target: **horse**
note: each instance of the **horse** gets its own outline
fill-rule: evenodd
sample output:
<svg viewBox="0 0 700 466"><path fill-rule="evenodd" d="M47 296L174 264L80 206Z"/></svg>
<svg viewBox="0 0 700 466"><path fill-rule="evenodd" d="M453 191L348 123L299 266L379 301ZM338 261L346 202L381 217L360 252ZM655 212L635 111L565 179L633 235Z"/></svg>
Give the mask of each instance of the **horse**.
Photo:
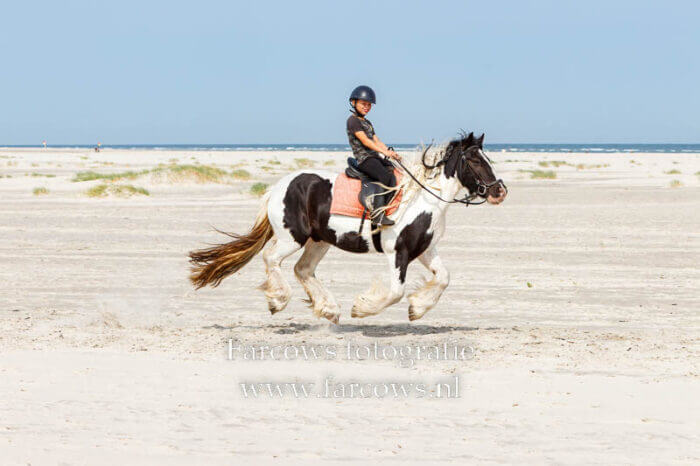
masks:
<svg viewBox="0 0 700 466"><path fill-rule="evenodd" d="M267 299L269 311L273 314L283 310L291 300L291 287L281 273L281 263L287 257L303 248L303 253L294 266L294 273L307 293L313 313L317 318L323 317L336 324L340 317L340 309L332 294L315 276L315 269L331 246L354 253L370 253L370 241L373 251L384 255L387 261L390 284L388 289L375 282L369 290L355 298L350 316L357 318L372 316L401 300L404 295L407 267L415 258L432 274L409 298L408 319L412 321L422 318L436 304L449 283L449 273L437 252L437 246L445 231L446 209L455 202L467 205L487 202L496 206L505 200L508 191L502 180L496 178L491 164L483 149L484 134L477 138L472 134L462 134L428 156L431 145L424 149L420 158L404 165L399 162L409 176L403 176L400 183L391 189L402 194L400 205L390 217L396 224L360 233L357 218L330 213L334 183L339 174L323 170L309 169L299 170L286 175L266 192L253 227L247 234L241 235L221 232L232 238L230 242L190 252L191 272L190 279L196 289L209 285L216 287L226 277L238 271L261 251L266 268L266 280L260 287ZM468 193L461 199L456 198L465 188Z"/></svg>

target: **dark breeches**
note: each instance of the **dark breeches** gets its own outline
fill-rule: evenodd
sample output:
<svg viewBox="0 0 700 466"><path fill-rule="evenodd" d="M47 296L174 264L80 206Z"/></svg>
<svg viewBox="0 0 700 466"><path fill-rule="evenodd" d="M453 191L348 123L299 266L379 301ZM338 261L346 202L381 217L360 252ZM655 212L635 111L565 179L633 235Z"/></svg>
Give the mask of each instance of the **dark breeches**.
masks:
<svg viewBox="0 0 700 466"><path fill-rule="evenodd" d="M392 187L396 185L396 179L393 172L393 166L390 161L381 159L377 157L369 157L358 165L358 169L373 179L382 183L387 186Z"/></svg>

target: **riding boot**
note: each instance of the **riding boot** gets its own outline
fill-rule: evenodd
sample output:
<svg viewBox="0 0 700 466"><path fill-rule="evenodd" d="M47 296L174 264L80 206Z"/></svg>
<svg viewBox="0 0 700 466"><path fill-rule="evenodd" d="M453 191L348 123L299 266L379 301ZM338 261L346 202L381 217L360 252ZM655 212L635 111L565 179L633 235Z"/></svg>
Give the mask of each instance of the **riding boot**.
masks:
<svg viewBox="0 0 700 466"><path fill-rule="evenodd" d="M376 206L372 211L372 216L373 222L378 224L382 226L390 226L396 223L388 217L384 211L378 212L377 214L377 209L385 206L390 201L389 197L391 193L380 195L375 196L373 204ZM376 212L376 217L374 216Z"/></svg>

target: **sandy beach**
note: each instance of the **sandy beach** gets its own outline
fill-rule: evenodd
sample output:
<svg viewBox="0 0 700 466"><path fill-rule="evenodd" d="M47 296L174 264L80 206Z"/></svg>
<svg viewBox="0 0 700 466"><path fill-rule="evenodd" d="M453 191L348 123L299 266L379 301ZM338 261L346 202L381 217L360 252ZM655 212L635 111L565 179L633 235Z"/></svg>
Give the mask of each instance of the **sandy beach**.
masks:
<svg viewBox="0 0 700 466"><path fill-rule="evenodd" d="M380 255L354 255L332 248L316 274L333 292L344 311L338 326L313 318L291 268L300 252L285 262L283 269L295 292L287 309L271 317L258 286L265 280L261 257L214 289L194 290L188 280L187 252L225 239L213 230L247 232L258 208L260 190L290 171L307 166L341 171L347 152L298 152L40 149L0 148L0 456L2 464L247 464L376 461L557 464L698 464L700 451L700 154L490 153L497 173L509 186L509 197L501 206L450 207L446 235L438 247L452 279L439 304L419 321L408 323L406 300L367 320L349 317L353 298L386 272ZM472 349L467 359L415 360L409 367L392 357L344 357L347 346L372 348L375 344L387 348L458 344ZM243 345L334 348L336 357L251 360L231 356L229 341ZM359 397L325 395L327 383L398 383L425 384L426 393ZM315 383L312 396L245 396L240 383ZM409 284L427 272L416 262L408 269ZM452 396L437 396L444 382Z"/></svg>

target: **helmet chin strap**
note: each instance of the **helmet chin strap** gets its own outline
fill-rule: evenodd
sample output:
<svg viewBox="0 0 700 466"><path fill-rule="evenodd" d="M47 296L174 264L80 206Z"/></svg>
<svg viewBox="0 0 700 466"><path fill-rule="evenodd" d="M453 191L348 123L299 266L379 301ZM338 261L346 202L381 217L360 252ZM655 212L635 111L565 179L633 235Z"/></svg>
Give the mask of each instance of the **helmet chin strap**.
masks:
<svg viewBox="0 0 700 466"><path fill-rule="evenodd" d="M360 118L364 118L364 115L363 115L358 111L356 107L356 103L355 104L351 104L351 108L350 111L355 115ZM356 100L354 101L357 102Z"/></svg>

